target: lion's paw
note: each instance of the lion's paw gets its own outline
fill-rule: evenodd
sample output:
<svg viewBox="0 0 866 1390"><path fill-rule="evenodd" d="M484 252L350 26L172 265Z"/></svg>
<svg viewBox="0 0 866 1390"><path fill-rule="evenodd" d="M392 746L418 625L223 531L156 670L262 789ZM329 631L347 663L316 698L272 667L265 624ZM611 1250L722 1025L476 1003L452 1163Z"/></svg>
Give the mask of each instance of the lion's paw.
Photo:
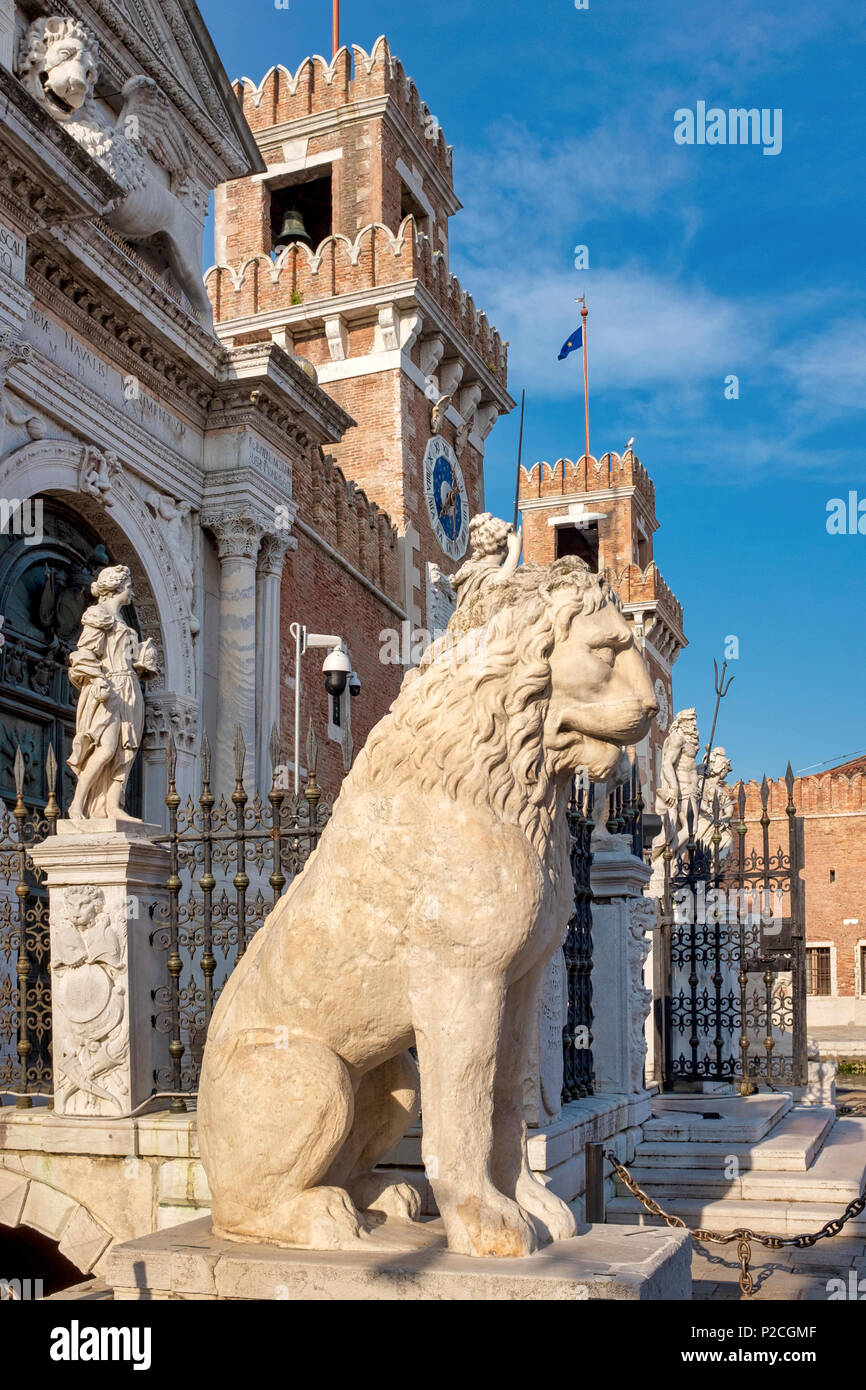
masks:
<svg viewBox="0 0 866 1390"><path fill-rule="evenodd" d="M577 1235L577 1221L567 1204L546 1186L530 1175L523 1174L518 1182L515 1194L517 1202L527 1213L545 1228L551 1241L570 1239Z"/></svg>
<svg viewBox="0 0 866 1390"><path fill-rule="evenodd" d="M394 1182L387 1174L372 1173L352 1185L352 1196L360 1210L380 1212L388 1217L414 1222L421 1221L421 1195L411 1184L404 1182Z"/></svg>
<svg viewBox="0 0 866 1390"><path fill-rule="evenodd" d="M339 1187L322 1186L305 1190L293 1198L275 1224L279 1243L308 1247L314 1249L354 1249L367 1229L366 1224L346 1191Z"/></svg>
<svg viewBox="0 0 866 1390"><path fill-rule="evenodd" d="M532 1255L539 1247L538 1235L531 1219L516 1203L497 1192L484 1200L472 1195L455 1206L453 1213L443 1210L448 1238L448 1249L454 1252L477 1256L500 1256L515 1258Z"/></svg>

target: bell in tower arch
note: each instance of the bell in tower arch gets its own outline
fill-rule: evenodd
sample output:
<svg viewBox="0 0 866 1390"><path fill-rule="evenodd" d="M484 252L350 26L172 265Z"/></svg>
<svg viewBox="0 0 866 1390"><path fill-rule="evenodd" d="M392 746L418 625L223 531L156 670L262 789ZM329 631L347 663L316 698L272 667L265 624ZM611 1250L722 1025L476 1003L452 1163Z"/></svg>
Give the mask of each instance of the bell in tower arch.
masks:
<svg viewBox="0 0 866 1390"><path fill-rule="evenodd" d="M281 230L274 244L274 249L277 254L281 253L286 247L296 242L302 242L311 243L311 239L306 229L302 214L296 209L290 209L285 213Z"/></svg>

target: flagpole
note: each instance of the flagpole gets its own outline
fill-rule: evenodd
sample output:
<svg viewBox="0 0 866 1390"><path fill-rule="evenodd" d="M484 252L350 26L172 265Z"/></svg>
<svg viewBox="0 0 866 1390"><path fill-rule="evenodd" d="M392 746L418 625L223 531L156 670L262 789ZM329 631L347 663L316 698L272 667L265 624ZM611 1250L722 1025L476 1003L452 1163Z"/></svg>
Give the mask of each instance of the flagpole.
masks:
<svg viewBox="0 0 866 1390"><path fill-rule="evenodd" d="M517 530L519 506L520 475L522 460L522 454L524 427L525 401L525 388L522 392L519 437L517 463L517 471L515 491L514 514L514 529Z"/></svg>
<svg viewBox="0 0 866 1390"><path fill-rule="evenodd" d="M340 46L340 0L333 0L333 55L335 58Z"/></svg>
<svg viewBox="0 0 866 1390"><path fill-rule="evenodd" d="M581 296L575 301L581 304L582 334L584 369L584 393L585 415L585 454L588 459L590 452L589 417L588 376L588 351L587 330L588 312L585 302L585 297Z"/></svg>

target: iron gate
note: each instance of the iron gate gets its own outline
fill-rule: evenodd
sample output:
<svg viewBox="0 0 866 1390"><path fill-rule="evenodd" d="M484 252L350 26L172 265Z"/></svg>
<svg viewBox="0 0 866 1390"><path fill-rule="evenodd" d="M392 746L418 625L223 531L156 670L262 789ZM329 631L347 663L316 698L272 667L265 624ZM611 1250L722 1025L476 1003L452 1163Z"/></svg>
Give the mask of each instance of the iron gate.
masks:
<svg viewBox="0 0 866 1390"><path fill-rule="evenodd" d="M714 798L712 833L707 844L695 840L692 808L687 816L689 837L684 854L674 862L666 850L659 976L663 992L662 1076L667 1090L679 1082L708 1081L738 1083L742 1093L754 1092L758 1083L782 1087L806 1084L807 1072L805 940L802 880L802 824L797 818L793 795L794 777L789 763L786 775L788 844L771 851L768 779L763 779L757 842L747 849L746 794L742 783L738 790L734 845L728 857L720 859L722 836L718 798Z"/></svg>

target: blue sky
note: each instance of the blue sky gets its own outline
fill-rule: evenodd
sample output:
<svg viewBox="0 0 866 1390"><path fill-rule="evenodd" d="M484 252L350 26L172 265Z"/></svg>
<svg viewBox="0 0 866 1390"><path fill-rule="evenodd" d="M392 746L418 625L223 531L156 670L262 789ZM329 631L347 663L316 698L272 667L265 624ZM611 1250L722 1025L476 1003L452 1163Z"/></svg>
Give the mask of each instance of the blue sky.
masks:
<svg viewBox="0 0 866 1390"><path fill-rule="evenodd" d="M733 634L741 651L717 732L741 776L780 775L789 756L796 771L866 750L864 607L866 535L828 535L826 503L853 492L866 501L862 406L866 394L864 101L866 16L851 0L591 0L584 11L571 1L439 0L438 5L342 0L343 39L368 48L384 32L454 147L455 184L465 209L452 221L452 268L509 342L511 394L527 388L526 462L582 453L583 411L579 356L559 364L557 350L580 320L574 297L585 292L589 301L592 453L622 448L629 437L656 484L658 566L684 606L688 646L675 668L675 704L697 706L704 739L713 714L712 662ZM292 0L285 10L266 0L201 0L229 76L259 79L273 62L294 68L310 52L330 52L330 0ZM676 145L674 112L700 101L710 106L782 109L782 151L767 157L759 146ZM495 428L486 455L487 506L505 516L511 513L518 412ZM574 269L575 246L589 246L589 270ZM739 377L739 400L724 399L727 375Z"/></svg>

